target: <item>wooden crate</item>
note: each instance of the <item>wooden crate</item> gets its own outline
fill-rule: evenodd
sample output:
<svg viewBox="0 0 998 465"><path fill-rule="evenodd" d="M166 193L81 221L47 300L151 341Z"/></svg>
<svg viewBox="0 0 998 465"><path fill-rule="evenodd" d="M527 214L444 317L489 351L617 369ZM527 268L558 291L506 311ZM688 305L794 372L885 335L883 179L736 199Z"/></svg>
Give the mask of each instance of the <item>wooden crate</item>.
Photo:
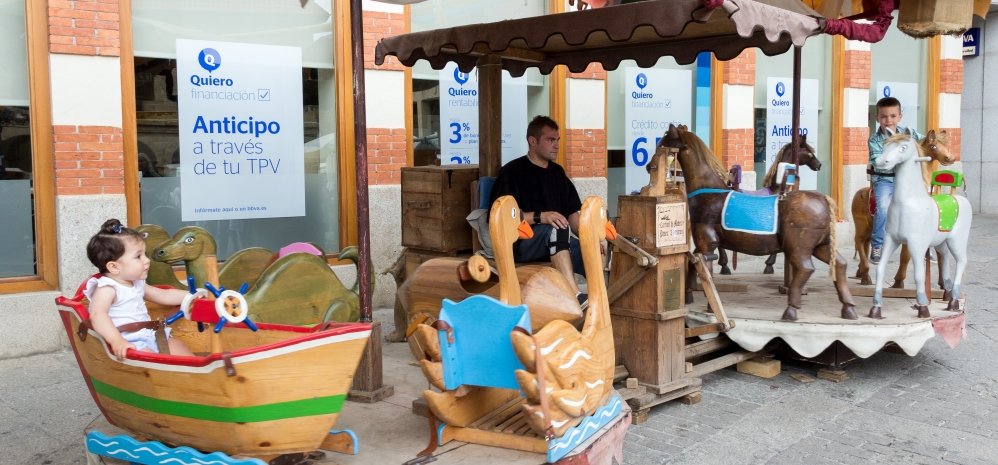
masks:
<svg viewBox="0 0 998 465"><path fill-rule="evenodd" d="M465 219L470 212L471 182L478 179L478 165L473 165L406 167L401 169L402 207L402 246L441 252L450 252L471 249L472 243L471 229Z"/></svg>

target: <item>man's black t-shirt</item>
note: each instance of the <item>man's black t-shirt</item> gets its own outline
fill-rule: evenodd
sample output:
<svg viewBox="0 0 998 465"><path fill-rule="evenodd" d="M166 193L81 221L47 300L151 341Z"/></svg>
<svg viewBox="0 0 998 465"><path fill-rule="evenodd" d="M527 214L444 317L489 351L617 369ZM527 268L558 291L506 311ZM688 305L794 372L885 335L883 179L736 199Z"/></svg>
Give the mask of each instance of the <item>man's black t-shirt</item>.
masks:
<svg viewBox="0 0 998 465"><path fill-rule="evenodd" d="M567 218L581 209L581 202L578 192L562 167L556 163L550 161L547 168L542 168L531 162L529 157L525 155L508 163L502 167L492 190L490 203L494 203L497 198L504 195L512 195L522 211L528 212L541 211L557 211Z"/></svg>

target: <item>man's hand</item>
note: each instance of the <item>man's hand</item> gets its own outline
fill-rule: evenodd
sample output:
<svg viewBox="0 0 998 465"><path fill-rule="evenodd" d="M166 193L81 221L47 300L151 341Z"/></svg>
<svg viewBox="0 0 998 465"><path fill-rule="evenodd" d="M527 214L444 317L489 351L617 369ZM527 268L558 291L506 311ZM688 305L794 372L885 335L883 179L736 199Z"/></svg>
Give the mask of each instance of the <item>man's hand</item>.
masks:
<svg viewBox="0 0 998 465"><path fill-rule="evenodd" d="M551 224L557 228L562 229L569 228L570 225L567 219L560 213L556 211L547 211L541 213L541 223L546 224Z"/></svg>

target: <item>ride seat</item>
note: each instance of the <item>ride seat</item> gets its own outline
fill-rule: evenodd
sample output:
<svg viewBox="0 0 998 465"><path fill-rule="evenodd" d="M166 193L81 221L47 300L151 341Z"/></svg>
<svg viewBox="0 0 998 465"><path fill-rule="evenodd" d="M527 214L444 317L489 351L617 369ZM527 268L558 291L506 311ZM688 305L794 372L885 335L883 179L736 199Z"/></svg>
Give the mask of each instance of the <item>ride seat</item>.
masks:
<svg viewBox="0 0 998 465"><path fill-rule="evenodd" d="M792 191L798 190L799 186L798 166L792 163L780 162L777 168L776 177L780 182L780 189L779 193L782 195Z"/></svg>
<svg viewBox="0 0 998 465"><path fill-rule="evenodd" d="M962 173L951 170L941 170L933 173L931 181L931 192L934 196L943 192L943 188L948 188L948 193L951 195L955 195L958 187L964 186L964 178Z"/></svg>

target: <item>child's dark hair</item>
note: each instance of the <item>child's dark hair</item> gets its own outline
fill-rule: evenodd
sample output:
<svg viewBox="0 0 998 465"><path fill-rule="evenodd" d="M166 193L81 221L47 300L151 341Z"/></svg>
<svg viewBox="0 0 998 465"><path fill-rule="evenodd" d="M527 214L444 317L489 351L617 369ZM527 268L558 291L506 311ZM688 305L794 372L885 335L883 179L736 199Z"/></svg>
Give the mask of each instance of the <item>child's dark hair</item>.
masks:
<svg viewBox="0 0 998 465"><path fill-rule="evenodd" d="M144 240L142 234L135 230L126 227L117 219L106 220L98 233L91 237L87 246L87 255L92 264L97 267L100 273L108 273L107 263L119 259L125 252L125 245L124 241L125 237L140 241Z"/></svg>
<svg viewBox="0 0 998 465"><path fill-rule="evenodd" d="M897 98L893 97L883 97L876 102L876 107L878 110L882 108L887 108L896 107L901 108L901 102Z"/></svg>

